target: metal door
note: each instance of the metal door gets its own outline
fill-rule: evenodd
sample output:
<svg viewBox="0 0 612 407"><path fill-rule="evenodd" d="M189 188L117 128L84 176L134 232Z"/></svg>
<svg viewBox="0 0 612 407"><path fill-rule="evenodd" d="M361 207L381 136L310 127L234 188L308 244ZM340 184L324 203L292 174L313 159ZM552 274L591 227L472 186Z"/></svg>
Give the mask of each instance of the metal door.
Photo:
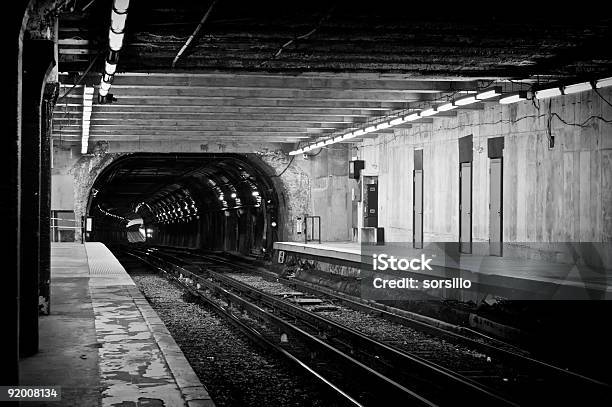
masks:
<svg viewBox="0 0 612 407"><path fill-rule="evenodd" d="M502 158L495 158L490 160L490 192L489 215L489 231L490 255L495 256L502 256L502 202L503 163Z"/></svg>
<svg viewBox="0 0 612 407"><path fill-rule="evenodd" d="M471 162L465 162L461 163L460 172L460 203L459 207L460 213L460 251L463 253L472 253L472 216L471 212L472 208L472 169Z"/></svg>
<svg viewBox="0 0 612 407"><path fill-rule="evenodd" d="M413 176L413 247L418 249L423 248L423 170L415 170Z"/></svg>
<svg viewBox="0 0 612 407"><path fill-rule="evenodd" d="M364 205L365 212L364 227L378 227L378 184L366 184L367 194L367 199L365 207Z"/></svg>

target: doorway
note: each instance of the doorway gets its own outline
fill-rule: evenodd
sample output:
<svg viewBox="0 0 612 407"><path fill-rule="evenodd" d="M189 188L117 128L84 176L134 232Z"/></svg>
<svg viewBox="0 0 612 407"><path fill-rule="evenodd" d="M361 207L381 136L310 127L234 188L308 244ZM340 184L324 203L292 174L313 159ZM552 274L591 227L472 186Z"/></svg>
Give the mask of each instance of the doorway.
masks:
<svg viewBox="0 0 612 407"><path fill-rule="evenodd" d="M472 253L472 172L472 162L464 162L460 164L460 171L459 175L460 181L460 202L459 206L460 218L460 253Z"/></svg>
<svg viewBox="0 0 612 407"><path fill-rule="evenodd" d="M489 239L490 255L495 256L502 256L502 239L503 197L503 158L494 158L490 160L490 192L489 215Z"/></svg>

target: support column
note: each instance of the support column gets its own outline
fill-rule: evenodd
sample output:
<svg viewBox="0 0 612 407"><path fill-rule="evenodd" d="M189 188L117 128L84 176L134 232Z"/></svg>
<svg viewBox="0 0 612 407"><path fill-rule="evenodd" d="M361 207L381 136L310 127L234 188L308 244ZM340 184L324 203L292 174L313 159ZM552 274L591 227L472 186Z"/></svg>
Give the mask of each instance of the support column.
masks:
<svg viewBox="0 0 612 407"><path fill-rule="evenodd" d="M38 351L38 320L40 252L41 163L42 101L46 78L54 64L54 42L50 40L25 40L23 44L22 132L21 147L21 182L22 186L21 197L21 245L20 260L21 264L20 283L19 352L22 357L32 355Z"/></svg>
<svg viewBox="0 0 612 407"><path fill-rule="evenodd" d="M5 50L4 61L6 70L5 105L4 135L0 150L0 169L3 179L0 183L0 209L4 216L3 243L0 247L3 267L2 293L1 298L3 321L3 345L0 354L0 382L4 385L17 385L19 381L19 367L18 363L19 347L19 285L20 265L19 261L20 223L20 158L22 97L21 93L22 75L22 40L28 18L28 2L17 2L6 10L7 41Z"/></svg>
<svg viewBox="0 0 612 407"><path fill-rule="evenodd" d="M51 248L50 244L51 240L51 224L50 220L51 212L51 141L52 119L53 110L59 94L59 83L48 83L45 87L43 98L42 112L41 151L40 221L40 263L39 286L39 314L44 315L50 314L50 266Z"/></svg>

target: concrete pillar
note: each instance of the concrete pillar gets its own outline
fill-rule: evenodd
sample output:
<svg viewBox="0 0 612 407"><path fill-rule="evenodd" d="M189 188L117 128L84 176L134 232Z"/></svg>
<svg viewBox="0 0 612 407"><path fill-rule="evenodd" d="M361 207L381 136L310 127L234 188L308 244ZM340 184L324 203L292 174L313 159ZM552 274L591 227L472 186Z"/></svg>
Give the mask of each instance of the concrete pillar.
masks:
<svg viewBox="0 0 612 407"><path fill-rule="evenodd" d="M20 303L19 332L19 353L23 356L28 356L38 352L38 305L39 301L38 288L40 262L40 222L41 180L41 143L42 123L41 119L42 101L46 79L54 63L54 42L50 40L25 40L23 46L23 89L21 156L22 163L21 170L21 215L22 219L20 239L21 243Z"/></svg>
<svg viewBox="0 0 612 407"><path fill-rule="evenodd" d="M40 217L40 263L39 286L39 313L45 315L50 314L50 262L51 250L50 246L51 238L50 223L51 209L51 124L53 111L59 92L59 83L54 82L46 84L43 98L41 140L41 156Z"/></svg>
<svg viewBox="0 0 612 407"><path fill-rule="evenodd" d="M20 155L21 131L22 41L28 17L27 10L28 2L17 2L5 10L8 29L4 60L6 71L4 111L7 113L3 122L4 132L0 161L0 172L4 178L0 185L0 209L4 215L3 234L3 243L0 247L4 271L2 285L4 292L0 297L3 320L3 345L0 354L0 382L4 385L17 385L19 381L18 357L19 353L19 288L20 260L19 254L20 210Z"/></svg>

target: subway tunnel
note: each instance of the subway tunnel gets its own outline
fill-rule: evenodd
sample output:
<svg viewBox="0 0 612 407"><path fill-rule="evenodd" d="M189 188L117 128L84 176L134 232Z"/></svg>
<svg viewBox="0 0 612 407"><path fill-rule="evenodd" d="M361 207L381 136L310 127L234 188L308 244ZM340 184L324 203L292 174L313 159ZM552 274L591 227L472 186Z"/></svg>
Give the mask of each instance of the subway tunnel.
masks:
<svg viewBox="0 0 612 407"><path fill-rule="evenodd" d="M115 160L96 178L89 197L87 212L91 222L91 230L87 232L87 240L118 244L147 242L147 244L226 251L264 257L271 251L272 244L281 238L279 215L281 198L272 176L255 156L235 154L132 154Z"/></svg>
<svg viewBox="0 0 612 407"><path fill-rule="evenodd" d="M271 406L405 405L598 405L612 394L612 352L602 324L612 312L612 36L611 17L584 5L567 11L530 3L523 14L508 13L508 5L440 7L393 2L310 1L306 2L71 0L26 0L14 15L9 52L8 134L1 162L5 184L0 194L5 221L3 312L7 339L0 360L1 386L57 386L62 396L57 405Z"/></svg>

